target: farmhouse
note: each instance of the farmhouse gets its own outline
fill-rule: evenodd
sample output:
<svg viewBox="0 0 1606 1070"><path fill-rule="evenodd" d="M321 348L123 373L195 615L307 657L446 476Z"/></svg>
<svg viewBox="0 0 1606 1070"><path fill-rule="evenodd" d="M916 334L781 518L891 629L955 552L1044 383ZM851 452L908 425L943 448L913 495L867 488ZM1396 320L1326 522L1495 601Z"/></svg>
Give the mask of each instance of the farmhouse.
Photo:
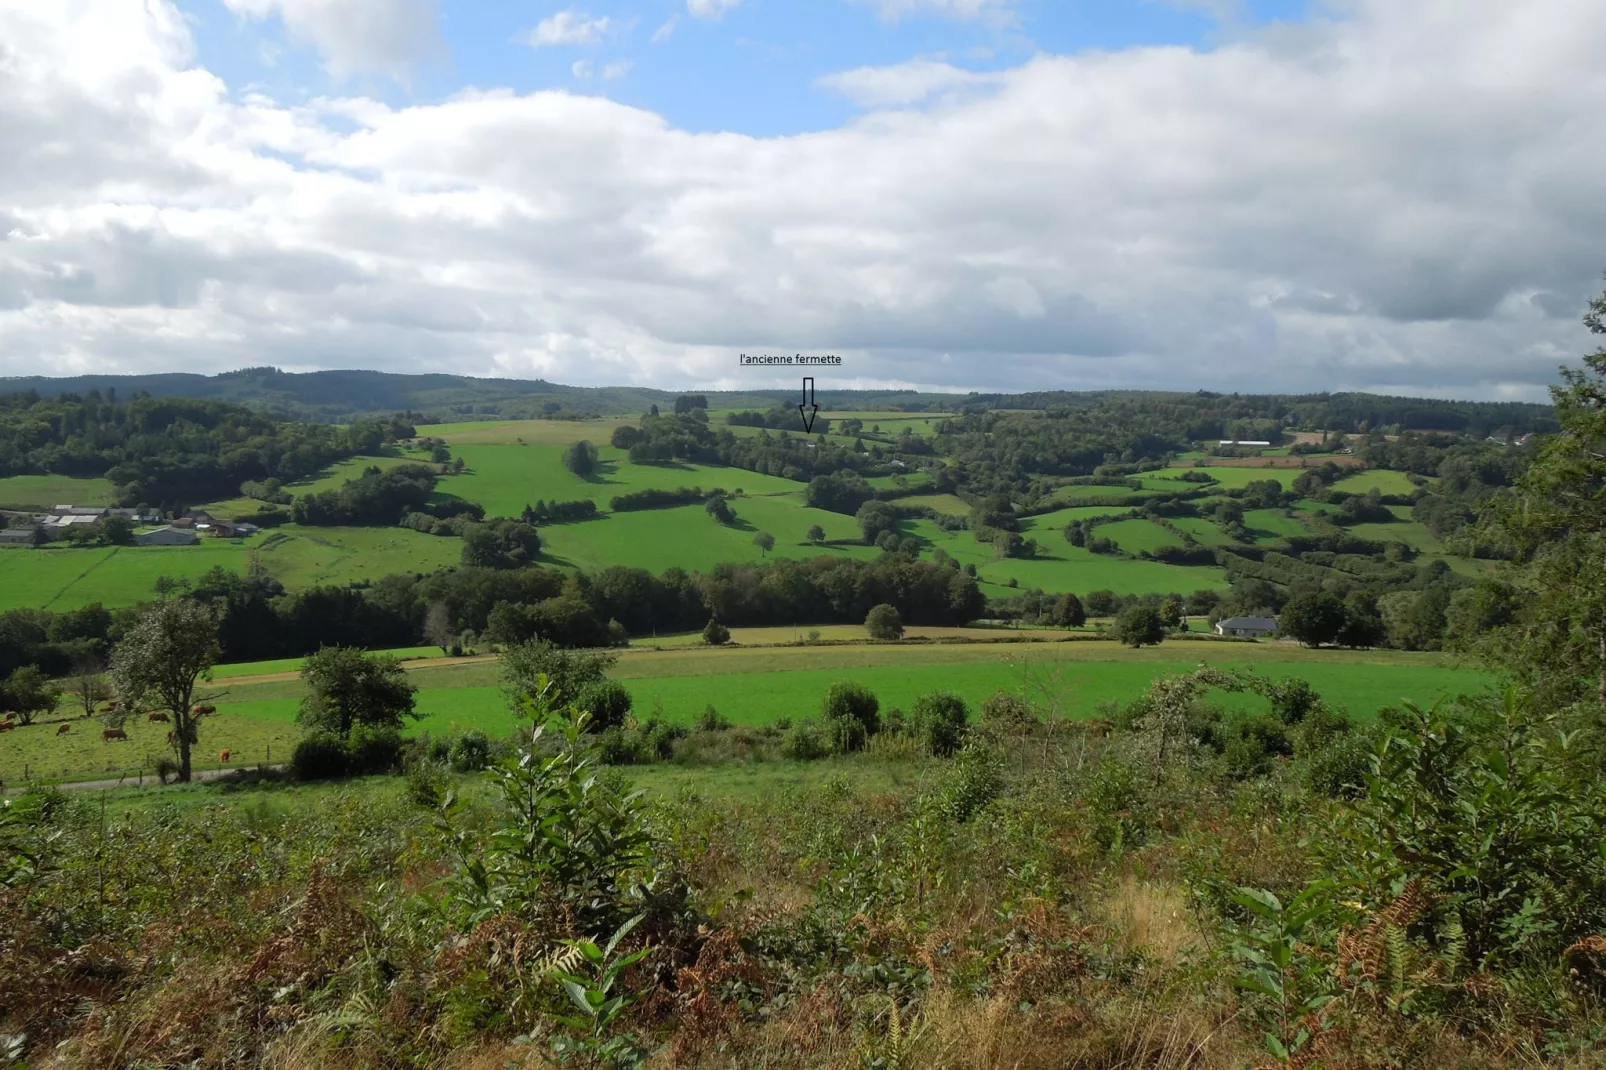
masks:
<svg viewBox="0 0 1606 1070"><path fill-rule="evenodd" d="M1278 631L1277 620L1271 617L1232 617L1220 620L1215 626L1216 634L1225 636L1258 637L1275 635Z"/></svg>
<svg viewBox="0 0 1606 1070"><path fill-rule="evenodd" d="M135 544L139 546L160 546L193 545L199 542L199 536L193 531L183 530L167 525L135 536Z"/></svg>

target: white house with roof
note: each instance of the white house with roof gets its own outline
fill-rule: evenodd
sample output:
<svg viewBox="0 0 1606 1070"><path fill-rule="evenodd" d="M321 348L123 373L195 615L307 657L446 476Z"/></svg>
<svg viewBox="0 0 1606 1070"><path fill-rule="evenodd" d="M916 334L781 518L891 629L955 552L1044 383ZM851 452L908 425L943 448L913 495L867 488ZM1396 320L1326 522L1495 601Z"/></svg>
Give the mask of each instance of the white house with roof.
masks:
<svg viewBox="0 0 1606 1070"><path fill-rule="evenodd" d="M165 526L134 536L134 543L139 546L164 546L195 545L200 541L200 537L195 531L175 528L171 526Z"/></svg>
<svg viewBox="0 0 1606 1070"><path fill-rule="evenodd" d="M1274 636L1279 631L1276 619L1272 617L1250 616L1223 618L1215 626L1215 633L1224 636L1247 637L1256 638Z"/></svg>

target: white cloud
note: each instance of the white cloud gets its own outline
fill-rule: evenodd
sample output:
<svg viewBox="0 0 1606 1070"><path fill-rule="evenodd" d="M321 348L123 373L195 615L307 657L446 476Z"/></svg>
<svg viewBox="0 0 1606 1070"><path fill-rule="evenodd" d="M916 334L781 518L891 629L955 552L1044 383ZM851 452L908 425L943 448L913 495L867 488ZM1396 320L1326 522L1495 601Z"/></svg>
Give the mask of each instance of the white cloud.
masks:
<svg viewBox="0 0 1606 1070"><path fill-rule="evenodd" d="M614 80L625 76L633 69L634 61L627 59L622 59L605 64L602 70L602 77L606 80Z"/></svg>
<svg viewBox="0 0 1606 1070"><path fill-rule="evenodd" d="M222 0L229 9L247 18L264 19L277 14L291 36L312 44L323 54L328 71L337 77L363 73L382 74L402 81L419 63L442 54L434 0ZM146 6L167 6L164 0L147 0ZM105 31L98 25L89 35L97 35Z"/></svg>
<svg viewBox="0 0 1606 1070"><path fill-rule="evenodd" d="M575 61L571 66L571 71L574 77L584 79L590 78L594 72L594 62L588 58Z"/></svg>
<svg viewBox="0 0 1606 1070"><path fill-rule="evenodd" d="M982 19L999 26L1014 25L1016 21L1014 9L1016 0L851 0L851 2L876 8L883 19L893 20L912 15L931 15L965 20Z"/></svg>
<svg viewBox="0 0 1606 1070"><path fill-rule="evenodd" d="M1353 0L1351 15L1203 51L1166 47L1037 59L996 76L987 93L950 94L942 107L874 110L843 128L786 138L691 132L597 95L473 90L427 106L394 107L360 96L293 104L237 93L196 63L183 17L165 0L0 4L0 9L0 373L223 369L253 364L424 370L708 387L783 383L735 368L738 350L834 351L848 362L834 381L967 388L1379 389L1440 395L1539 396L1558 364L1590 346L1576 318L1599 283L1606 213L1598 188L1606 144L1592 136L1606 91L1606 8L1594 0L1468 0L1449 6ZM837 78L870 105L928 100L956 77L932 70Z"/></svg>
<svg viewBox="0 0 1606 1070"><path fill-rule="evenodd" d="M669 39L673 34L678 25L678 15L672 15L652 34L651 43L657 44Z"/></svg>
<svg viewBox="0 0 1606 1070"><path fill-rule="evenodd" d="M607 16L592 18L574 9L567 9L539 22L535 28L520 38L522 42L532 47L585 45L596 43L617 29L616 24Z"/></svg>
<svg viewBox="0 0 1606 1070"><path fill-rule="evenodd" d="M880 67L862 67L825 76L817 80L816 86L844 95L860 106L872 108L923 103L934 95L967 88L998 84L1002 77L964 70L937 59L916 59L892 66Z"/></svg>
<svg viewBox="0 0 1606 1070"><path fill-rule="evenodd" d="M719 20L725 12L738 7L743 0L687 0L687 11L694 18Z"/></svg>

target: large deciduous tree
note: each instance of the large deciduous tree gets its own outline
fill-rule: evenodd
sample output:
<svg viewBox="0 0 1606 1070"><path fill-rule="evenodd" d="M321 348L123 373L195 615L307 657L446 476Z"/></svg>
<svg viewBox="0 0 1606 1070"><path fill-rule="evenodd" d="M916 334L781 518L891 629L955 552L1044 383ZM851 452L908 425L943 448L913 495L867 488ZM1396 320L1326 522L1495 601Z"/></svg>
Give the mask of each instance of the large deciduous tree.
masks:
<svg viewBox="0 0 1606 1070"><path fill-rule="evenodd" d="M346 738L357 725L385 728L400 728L407 717L415 717L415 687L408 682L399 661L393 657L369 655L358 648L327 646L308 658L300 674L309 691L301 703L297 721L315 731L327 731Z"/></svg>
<svg viewBox="0 0 1606 1070"><path fill-rule="evenodd" d="M37 666L30 665L17 668L0 686L0 709L14 713L23 725L29 725L39 714L48 712L56 707L60 692Z"/></svg>
<svg viewBox="0 0 1606 1070"><path fill-rule="evenodd" d="M173 599L157 603L144 612L113 651L109 676L126 706L170 711L174 726L173 737L179 752L179 780L186 783L191 779L191 749L197 741L198 723L203 715L193 704L197 683L207 679L220 653L217 625L206 607L190 599Z"/></svg>

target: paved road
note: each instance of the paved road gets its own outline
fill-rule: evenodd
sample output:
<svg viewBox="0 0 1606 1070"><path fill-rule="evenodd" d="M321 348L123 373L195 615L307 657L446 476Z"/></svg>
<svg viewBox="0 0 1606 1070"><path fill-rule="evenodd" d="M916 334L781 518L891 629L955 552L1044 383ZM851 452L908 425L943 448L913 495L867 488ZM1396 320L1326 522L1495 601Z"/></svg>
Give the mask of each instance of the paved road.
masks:
<svg viewBox="0 0 1606 1070"><path fill-rule="evenodd" d="M145 775L142 780L137 774L118 779L66 782L53 785L63 790L99 790L132 787L161 787L159 779L152 775ZM192 772L192 782L202 782L222 779L239 770L231 769L196 770ZM22 794L28 787L16 782L7 782L0 794ZM273 770L281 770L287 767L283 763L267 767Z"/></svg>

